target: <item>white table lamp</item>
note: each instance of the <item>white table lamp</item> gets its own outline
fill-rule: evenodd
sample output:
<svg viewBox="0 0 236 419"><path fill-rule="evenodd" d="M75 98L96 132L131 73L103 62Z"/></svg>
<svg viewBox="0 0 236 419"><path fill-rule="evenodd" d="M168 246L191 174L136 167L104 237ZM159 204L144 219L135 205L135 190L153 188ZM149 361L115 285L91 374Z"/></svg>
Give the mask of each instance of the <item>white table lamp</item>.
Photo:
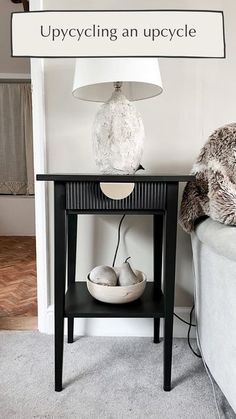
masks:
<svg viewBox="0 0 236 419"><path fill-rule="evenodd" d="M99 110L94 121L93 134L93 144L96 164L103 173L122 174L132 174L136 172L140 166L143 151L144 135L144 129L141 117L131 101L150 98L160 94L162 91L162 83L157 58L78 58L76 62L73 90L74 97L84 100L99 102L105 102Z"/></svg>

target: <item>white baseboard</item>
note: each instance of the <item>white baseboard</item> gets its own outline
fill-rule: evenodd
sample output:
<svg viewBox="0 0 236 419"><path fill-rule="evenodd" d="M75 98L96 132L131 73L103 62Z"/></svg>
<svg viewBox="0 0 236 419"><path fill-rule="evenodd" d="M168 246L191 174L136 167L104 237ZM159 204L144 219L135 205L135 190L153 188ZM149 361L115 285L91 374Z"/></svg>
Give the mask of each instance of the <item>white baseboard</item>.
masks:
<svg viewBox="0 0 236 419"><path fill-rule="evenodd" d="M86 319L83 318L79 319L75 319L75 335L79 336L83 335L90 336L124 336L149 337L153 336L153 320L151 319L118 318L94 318ZM41 333L53 334L54 328L54 314L53 305L48 307L46 319L46 324L40 330ZM173 333L174 337L187 337L188 326L175 317L174 318L174 328ZM189 318L190 307L176 307L174 312L188 322ZM195 328L192 328L191 333L191 337L195 337ZM163 332L162 321L161 322L160 335L163 336ZM67 332L67 323L65 320L65 335Z"/></svg>

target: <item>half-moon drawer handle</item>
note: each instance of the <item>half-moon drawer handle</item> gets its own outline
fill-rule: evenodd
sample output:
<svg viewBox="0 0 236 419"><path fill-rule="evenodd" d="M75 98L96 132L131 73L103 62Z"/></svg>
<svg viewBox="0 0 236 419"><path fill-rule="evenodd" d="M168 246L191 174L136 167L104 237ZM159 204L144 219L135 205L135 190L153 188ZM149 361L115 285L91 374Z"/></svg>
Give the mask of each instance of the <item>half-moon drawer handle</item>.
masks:
<svg viewBox="0 0 236 419"><path fill-rule="evenodd" d="M104 195L114 200L119 200L123 199L127 197L132 193L134 189L135 183L120 183L100 182L100 187Z"/></svg>

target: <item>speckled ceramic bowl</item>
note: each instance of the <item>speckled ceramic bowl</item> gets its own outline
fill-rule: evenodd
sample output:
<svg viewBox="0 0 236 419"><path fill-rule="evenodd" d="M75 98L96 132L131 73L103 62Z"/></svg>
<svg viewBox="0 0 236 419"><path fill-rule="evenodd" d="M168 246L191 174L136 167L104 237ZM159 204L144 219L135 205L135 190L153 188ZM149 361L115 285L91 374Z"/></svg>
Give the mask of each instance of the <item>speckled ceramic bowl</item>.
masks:
<svg viewBox="0 0 236 419"><path fill-rule="evenodd" d="M146 283L146 277L144 273L138 270L134 270L135 273L142 281L134 285L124 286L110 286L93 283L89 278L89 274L87 280L87 287L90 294L96 299L102 302L114 304L122 304L131 302L141 297L145 289Z"/></svg>

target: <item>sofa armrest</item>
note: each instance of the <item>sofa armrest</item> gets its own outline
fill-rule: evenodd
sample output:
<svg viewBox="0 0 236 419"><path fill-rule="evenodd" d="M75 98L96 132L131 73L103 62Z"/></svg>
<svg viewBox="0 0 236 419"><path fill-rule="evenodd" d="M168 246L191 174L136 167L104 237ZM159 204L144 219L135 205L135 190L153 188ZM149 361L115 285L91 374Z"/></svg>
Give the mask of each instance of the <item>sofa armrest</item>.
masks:
<svg viewBox="0 0 236 419"><path fill-rule="evenodd" d="M231 226L222 224L213 220L210 217L199 224L196 228L195 233L191 234L196 234L199 240L203 243L207 245L220 255L222 255L229 259L236 261L236 226Z"/></svg>

